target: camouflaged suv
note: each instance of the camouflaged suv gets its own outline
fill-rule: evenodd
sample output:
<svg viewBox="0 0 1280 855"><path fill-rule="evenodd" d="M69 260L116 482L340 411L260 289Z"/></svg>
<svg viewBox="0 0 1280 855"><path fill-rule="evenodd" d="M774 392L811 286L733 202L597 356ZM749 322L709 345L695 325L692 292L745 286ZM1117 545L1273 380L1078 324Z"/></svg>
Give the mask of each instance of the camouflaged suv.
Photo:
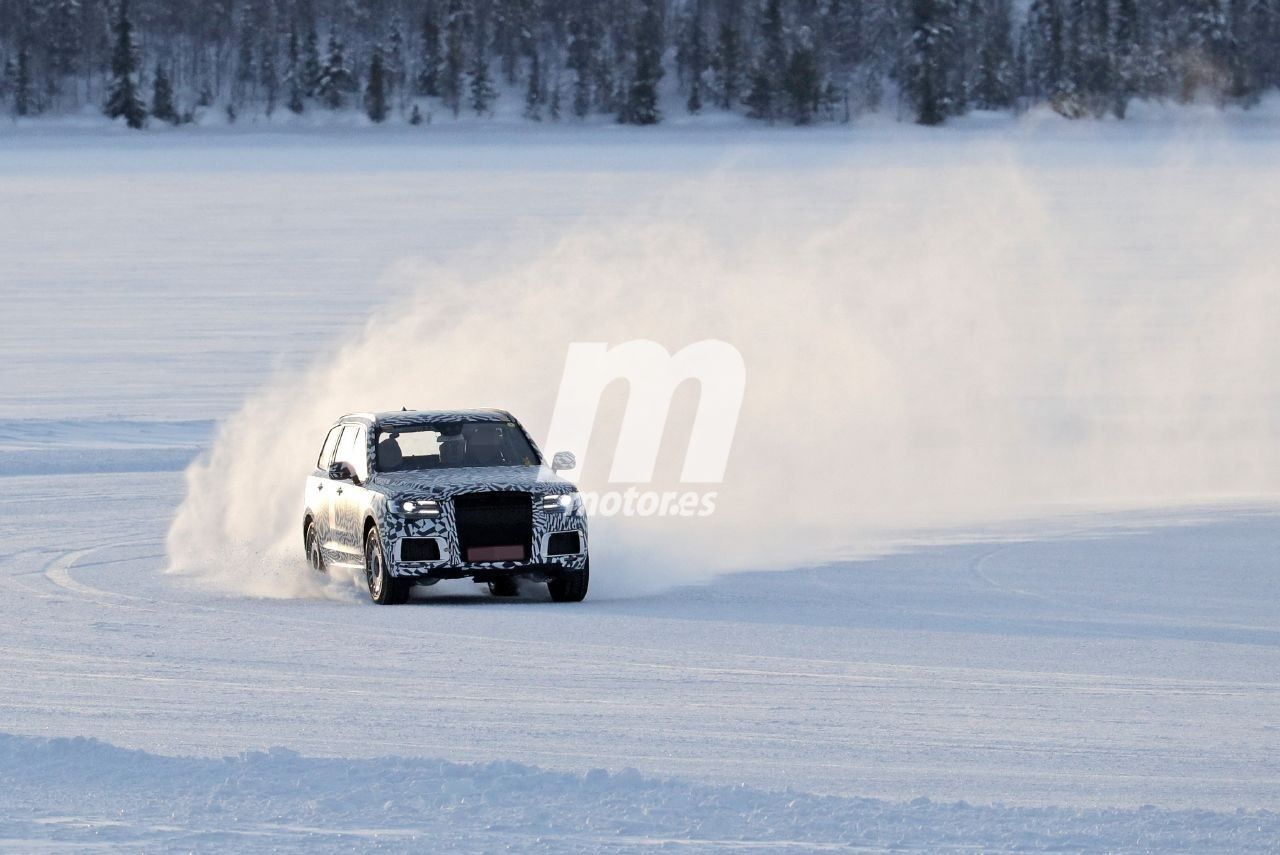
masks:
<svg viewBox="0 0 1280 855"><path fill-rule="evenodd" d="M573 454L556 453L549 466L523 427L507 412L494 410L356 413L342 417L329 430L305 489L304 541L308 562L321 573L331 564L362 568L375 604L406 603L413 585L431 585L442 579L472 578L498 596L516 596L518 578L546 583L555 601L581 601L586 595L589 578L587 526L582 503L575 486L555 473L576 466Z"/></svg>

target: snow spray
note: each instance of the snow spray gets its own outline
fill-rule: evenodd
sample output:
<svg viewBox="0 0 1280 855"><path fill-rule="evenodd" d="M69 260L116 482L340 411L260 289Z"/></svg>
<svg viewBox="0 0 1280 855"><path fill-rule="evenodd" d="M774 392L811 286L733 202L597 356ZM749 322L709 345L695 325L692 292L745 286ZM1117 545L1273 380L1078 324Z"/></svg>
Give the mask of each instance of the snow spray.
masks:
<svg viewBox="0 0 1280 855"><path fill-rule="evenodd" d="M937 165L830 166L785 174L718 173L653 205L575 230L539 256L496 263L488 275L468 276L400 262L388 273L413 296L375 311L364 330L303 373L270 382L224 423L212 449L187 472L188 490L167 542L172 570L249 594L356 596L350 579L323 582L311 575L302 555L302 487L331 421L348 411L495 406L513 411L541 443L547 437L568 351L577 343L655 342L671 353L705 339L727 342L741 354L746 384L722 484L695 488L715 491L714 514L596 516L591 523L593 598L650 592L739 569L800 567L848 554L884 535L1049 513L1056 506L1122 501L1149 504L1280 491L1280 402L1274 376L1280 355L1279 194L1250 186L1250 176L1155 162L1075 171L969 146ZM604 392L588 448L569 448L592 461L575 476L584 491L617 490L608 477L629 390L622 382ZM680 477L701 390L693 381L675 391L650 489L686 491Z"/></svg>

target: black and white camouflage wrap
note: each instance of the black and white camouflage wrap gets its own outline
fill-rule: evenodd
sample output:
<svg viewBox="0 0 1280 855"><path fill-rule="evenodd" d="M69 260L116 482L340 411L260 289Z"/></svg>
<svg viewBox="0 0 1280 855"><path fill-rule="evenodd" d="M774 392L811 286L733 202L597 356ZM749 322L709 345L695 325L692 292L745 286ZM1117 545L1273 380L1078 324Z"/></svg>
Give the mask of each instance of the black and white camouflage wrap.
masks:
<svg viewBox="0 0 1280 855"><path fill-rule="evenodd" d="M364 426L369 478L360 485L329 480L327 469L317 468L308 479L305 523L317 519L327 563L362 564L364 537L369 524L375 525L383 540L388 570L395 577L416 577L425 581L459 575L491 576L495 570L518 575L524 570L544 576L549 571L582 571L588 563L586 514L542 509L542 497L576 492L576 486L551 471L529 434L509 413L496 410L454 410L345 415L337 424ZM375 438L377 431L421 425L488 421L504 423L522 430L536 456L535 465L452 468L389 472L377 472ZM502 491L528 493L533 511L533 537L530 558L527 562L465 562L462 557L452 499L463 493ZM401 560L400 540L406 537L432 537L440 540L440 561L408 562ZM582 550L576 555L547 556L547 536L564 531L578 531ZM404 501L431 499L440 503L439 517L412 516L401 511Z"/></svg>

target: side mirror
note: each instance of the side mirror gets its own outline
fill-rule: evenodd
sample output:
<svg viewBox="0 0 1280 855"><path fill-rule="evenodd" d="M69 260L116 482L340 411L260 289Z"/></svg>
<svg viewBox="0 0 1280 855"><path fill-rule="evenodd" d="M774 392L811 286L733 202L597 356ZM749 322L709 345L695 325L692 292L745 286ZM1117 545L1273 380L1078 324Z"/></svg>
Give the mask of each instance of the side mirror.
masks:
<svg viewBox="0 0 1280 855"><path fill-rule="evenodd" d="M570 470L574 469L577 465L575 455L570 452L559 452L554 454L551 467L553 471Z"/></svg>
<svg viewBox="0 0 1280 855"><path fill-rule="evenodd" d="M356 477L353 467L348 462L335 462L329 467L328 476L331 480L348 481L354 482Z"/></svg>

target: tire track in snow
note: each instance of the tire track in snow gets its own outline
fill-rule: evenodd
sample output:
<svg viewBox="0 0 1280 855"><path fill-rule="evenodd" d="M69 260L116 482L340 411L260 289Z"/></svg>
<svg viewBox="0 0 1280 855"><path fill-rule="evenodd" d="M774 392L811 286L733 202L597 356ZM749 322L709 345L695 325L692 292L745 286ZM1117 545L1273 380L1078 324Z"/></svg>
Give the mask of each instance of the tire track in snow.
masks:
<svg viewBox="0 0 1280 855"><path fill-rule="evenodd" d="M1127 678L1120 682L1108 676L1074 672L1051 672L939 667L865 661L833 660L755 654L729 656L745 664L710 665L653 661L615 661L617 667L732 678L786 679L800 681L830 681L865 686L927 687L951 684L958 687L997 689L1016 685L1019 690L1061 690L1068 687L1074 692L1116 694L1244 696L1273 687L1269 682L1252 684L1168 679ZM158 546L160 538L120 541L68 552L52 559L44 575L58 587L89 598L94 603L152 613L186 609L241 618L252 617L247 611L208 604L163 600L94 587L75 579L70 572L77 567L123 565L145 558L163 557L159 554L84 564L83 559L96 553L132 545ZM563 649L563 641L451 633L396 627L397 637L429 639L445 638L516 647L540 646ZM574 641L574 647L606 652L651 653L667 659L670 650ZM288 615L272 615L273 623L317 627L332 627L332 621ZM1022 544L1004 544L975 558L974 565ZM1042 595L1003 587L976 571L997 590L1008 590L1051 601ZM376 638L376 631L345 626L343 630ZM778 667L748 667L747 663L774 662ZM844 671L813 671L814 665L824 665ZM130 602L109 602L103 598L114 598ZM274 602L270 600L255 601L245 597L245 602ZM494 607L508 607L512 604L502 602ZM543 604L516 604L520 607Z"/></svg>

